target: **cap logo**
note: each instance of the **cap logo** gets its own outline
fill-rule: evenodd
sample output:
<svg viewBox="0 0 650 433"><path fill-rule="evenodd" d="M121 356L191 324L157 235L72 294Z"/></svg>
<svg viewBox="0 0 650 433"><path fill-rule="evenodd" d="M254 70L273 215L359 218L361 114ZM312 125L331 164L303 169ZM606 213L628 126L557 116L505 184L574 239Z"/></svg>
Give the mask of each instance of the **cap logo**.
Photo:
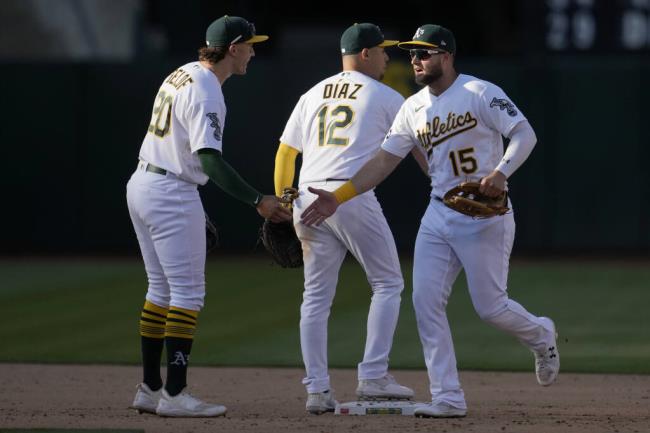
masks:
<svg viewBox="0 0 650 433"><path fill-rule="evenodd" d="M443 40L442 39L440 44L443 46L446 46L447 45L445 41Z"/></svg>
<svg viewBox="0 0 650 433"><path fill-rule="evenodd" d="M424 33L424 29L422 28L418 28L416 31L415 36L414 34L413 39L417 39L423 35Z"/></svg>

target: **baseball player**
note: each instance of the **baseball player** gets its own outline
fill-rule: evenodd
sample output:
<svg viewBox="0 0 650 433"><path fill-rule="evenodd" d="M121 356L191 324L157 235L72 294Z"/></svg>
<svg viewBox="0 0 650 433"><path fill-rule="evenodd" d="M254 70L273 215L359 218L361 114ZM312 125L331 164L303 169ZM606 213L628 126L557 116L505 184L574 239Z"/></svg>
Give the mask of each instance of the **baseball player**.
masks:
<svg viewBox="0 0 650 433"><path fill-rule="evenodd" d="M388 358L398 317L403 282L394 239L373 191L368 190L359 199L342 205L339 213L317 228L296 223L295 228L303 247L304 271L304 291L300 324L301 345L306 374L303 382L308 393L306 411L315 414L333 411L337 403L331 391L327 357L327 330L330 308L335 294L339 269L348 250L364 268L372 290L372 297L367 324L367 337L363 360L358 366L358 396L362 398L389 398L408 399L414 395L411 389L398 384L388 372ZM378 151L380 145L404 99L401 95L381 82L389 58L383 48L396 45L398 41L385 40L378 26L368 23L351 25L342 35L340 43L343 68L341 72L318 83L301 97L293 111L282 135L276 158L275 175L276 195L293 183L296 155L302 152L302 165L299 178L300 195L294 203L295 220L317 196L306 191L306 187L334 190L347 182L356 171Z"/></svg>
<svg viewBox="0 0 650 433"><path fill-rule="evenodd" d="M141 248L149 283L140 323L143 370L143 382L138 385L133 407L139 411L174 417L211 417L225 414L226 408L221 405L206 403L192 396L185 389L188 363L199 312L203 305L205 290L206 219L197 188L211 179L226 192L256 208L261 216L277 221L290 220L291 216L274 195L263 195L245 182L222 158L222 136L225 123L226 108L221 87L231 75L243 75L254 53L253 44L267 40L268 36L256 35L254 26L243 18L224 16L214 21L206 31L207 46L199 49L199 60L179 67L164 80L155 99L151 120L139 154L139 163L127 186L127 199L130 216ZM164 388L160 373L160 364L163 345L167 348L167 377Z"/></svg>
<svg viewBox="0 0 650 433"><path fill-rule="evenodd" d="M429 417L461 417L466 415L467 406L458 376L451 335L446 315L446 305L453 284L461 269L465 269L471 298L478 315L487 323L514 336L535 354L537 380L542 385L550 385L556 378L560 366L554 322L547 318L534 316L507 295L508 262L514 238L515 226L513 212L487 219L475 219L446 207L441 200L446 191L466 180L480 180L481 192L489 196L498 196L507 186L506 179L525 161L536 143L536 137L526 118L498 86L475 77L457 73L454 66L456 49L454 35L442 26L427 24L417 29L412 41L400 43L399 48L409 49L416 82L425 87L404 102L379 153L346 183L333 192L312 188L311 192L320 196L301 215L303 224L319 226L349 199L372 188L382 181L415 146L427 154L432 188L430 203L422 219L415 246L413 277L413 302L430 381L431 403L416 409L415 415ZM504 156L502 135L511 139Z"/></svg>

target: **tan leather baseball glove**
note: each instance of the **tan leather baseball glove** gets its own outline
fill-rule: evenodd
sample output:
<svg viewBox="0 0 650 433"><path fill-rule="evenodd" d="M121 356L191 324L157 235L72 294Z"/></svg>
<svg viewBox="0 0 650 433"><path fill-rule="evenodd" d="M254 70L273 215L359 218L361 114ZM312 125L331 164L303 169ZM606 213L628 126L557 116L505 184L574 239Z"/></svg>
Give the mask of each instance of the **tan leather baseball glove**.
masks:
<svg viewBox="0 0 650 433"><path fill-rule="evenodd" d="M476 218L488 218L504 214L509 211L507 195L505 191L496 197L488 197L479 192L480 183L476 182L464 182L448 191L443 198L443 203L450 208L455 210L463 214Z"/></svg>

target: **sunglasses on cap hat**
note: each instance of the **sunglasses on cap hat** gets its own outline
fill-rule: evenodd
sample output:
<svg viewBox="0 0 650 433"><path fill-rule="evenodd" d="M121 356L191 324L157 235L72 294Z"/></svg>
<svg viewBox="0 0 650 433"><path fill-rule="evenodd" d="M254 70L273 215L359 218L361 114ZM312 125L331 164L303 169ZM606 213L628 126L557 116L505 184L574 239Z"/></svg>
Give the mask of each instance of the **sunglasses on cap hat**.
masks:
<svg viewBox="0 0 650 433"><path fill-rule="evenodd" d="M412 59L414 58L420 60L425 60L429 59L432 55L441 54L445 52L443 51L428 49L411 49L410 51L409 49L409 54Z"/></svg>

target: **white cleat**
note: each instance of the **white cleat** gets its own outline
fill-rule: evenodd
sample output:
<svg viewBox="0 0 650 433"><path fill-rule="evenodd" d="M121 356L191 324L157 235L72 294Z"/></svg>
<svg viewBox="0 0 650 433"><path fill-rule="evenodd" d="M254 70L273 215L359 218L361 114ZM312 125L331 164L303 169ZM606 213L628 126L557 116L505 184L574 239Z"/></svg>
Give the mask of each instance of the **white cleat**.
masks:
<svg viewBox="0 0 650 433"><path fill-rule="evenodd" d="M427 404L423 404L414 410L414 416L422 418L458 418L465 417L467 413L467 408L459 408L445 402L432 402Z"/></svg>
<svg viewBox="0 0 650 433"><path fill-rule="evenodd" d="M152 391L145 383L141 383L136 386L137 391L133 402L130 408L136 409L140 413L150 413L155 414L161 395L162 387L156 391Z"/></svg>
<svg viewBox="0 0 650 433"><path fill-rule="evenodd" d="M330 390L318 393L309 393L306 404L306 411L311 414L318 415L328 412L334 412L338 403L334 398L333 394Z"/></svg>
<svg viewBox="0 0 650 433"><path fill-rule="evenodd" d="M398 384L392 375L388 374L382 378L376 379L366 379L360 380L356 392L357 396L363 399L411 399L414 395L414 391L408 387Z"/></svg>
<svg viewBox="0 0 650 433"><path fill-rule="evenodd" d="M556 342L557 336L556 328L554 322L548 318L542 317L541 319L550 324L552 330L551 335L546 345L542 348L538 350L533 350L535 358L535 369L538 383L543 386L548 386L555 382L560 370L560 357Z"/></svg>
<svg viewBox="0 0 650 433"><path fill-rule="evenodd" d="M163 389L161 397L157 407L156 412L159 416L168 417L216 417L225 415L226 411L226 407L218 404L210 404L202 401L192 396L184 390L176 396L171 396Z"/></svg>

